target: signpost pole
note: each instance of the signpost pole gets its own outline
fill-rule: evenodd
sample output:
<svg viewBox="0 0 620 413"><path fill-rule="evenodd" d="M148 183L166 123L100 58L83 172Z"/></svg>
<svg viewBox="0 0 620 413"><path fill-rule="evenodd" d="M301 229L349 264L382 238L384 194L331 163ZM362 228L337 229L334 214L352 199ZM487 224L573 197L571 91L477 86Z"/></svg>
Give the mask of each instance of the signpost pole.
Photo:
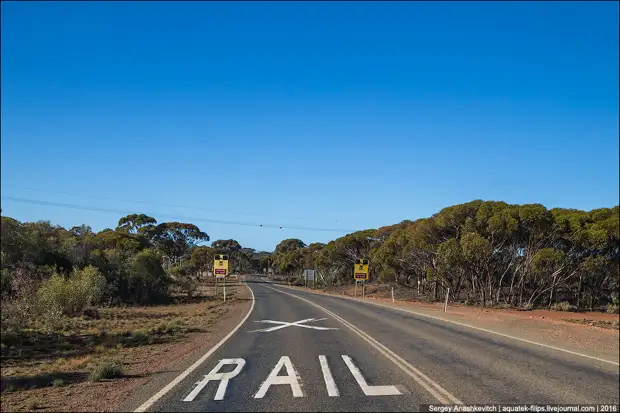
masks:
<svg viewBox="0 0 620 413"><path fill-rule="evenodd" d="M365 298L365 281L366 280L362 281L362 298Z"/></svg>
<svg viewBox="0 0 620 413"><path fill-rule="evenodd" d="M358 282L356 278L355 282L354 297L358 296L356 294L357 290L357 286Z"/></svg>
<svg viewBox="0 0 620 413"><path fill-rule="evenodd" d="M226 288L225 290L226 284L226 280L224 277L223 282L224 280L223 291L223 300L225 303L226 299Z"/></svg>

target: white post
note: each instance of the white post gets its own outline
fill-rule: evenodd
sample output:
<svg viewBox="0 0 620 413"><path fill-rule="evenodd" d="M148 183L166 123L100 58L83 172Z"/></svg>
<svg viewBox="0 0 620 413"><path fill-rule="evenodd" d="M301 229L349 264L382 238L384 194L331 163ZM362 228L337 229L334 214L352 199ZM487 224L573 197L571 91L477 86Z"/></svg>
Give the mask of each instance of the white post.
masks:
<svg viewBox="0 0 620 413"><path fill-rule="evenodd" d="M392 298L392 299L393 304L395 300L394 299L394 289L392 286L391 292Z"/></svg>
<svg viewBox="0 0 620 413"><path fill-rule="evenodd" d="M444 312L447 312L448 299L449 295L449 289L450 291L449 287L447 290L444 306Z"/></svg>
<svg viewBox="0 0 620 413"><path fill-rule="evenodd" d="M419 295L420 293L420 281L418 278L417 283L417 291Z"/></svg>

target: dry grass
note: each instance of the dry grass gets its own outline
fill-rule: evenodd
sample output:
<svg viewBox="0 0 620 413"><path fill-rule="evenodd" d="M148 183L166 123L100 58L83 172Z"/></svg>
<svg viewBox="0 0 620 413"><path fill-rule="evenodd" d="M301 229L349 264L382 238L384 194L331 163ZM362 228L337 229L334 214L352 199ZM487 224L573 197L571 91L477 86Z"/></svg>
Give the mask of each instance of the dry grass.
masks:
<svg viewBox="0 0 620 413"><path fill-rule="evenodd" d="M239 301L239 288L231 285L227 287L227 304L222 303L220 287L218 297L213 297L213 287L200 286L193 298L178 297L178 304L164 306L100 308L100 319L81 317L63 319L61 331L47 332L43 325L36 322L20 336L2 346L1 389L4 398L6 393L44 387L64 387L88 380L89 374L99 377L105 377L113 370L117 373L140 358L151 354L149 349L172 341L181 340L189 333L208 329L229 310L230 306ZM117 370L104 368L101 362L115 357ZM28 407L31 402L25 400L17 409ZM100 374L91 373L96 369L105 370ZM36 399L37 407L41 403ZM119 375L111 373L110 377Z"/></svg>
<svg viewBox="0 0 620 413"><path fill-rule="evenodd" d="M582 319L566 319L565 321L597 327L614 330L620 330L620 325L619 321L596 320Z"/></svg>

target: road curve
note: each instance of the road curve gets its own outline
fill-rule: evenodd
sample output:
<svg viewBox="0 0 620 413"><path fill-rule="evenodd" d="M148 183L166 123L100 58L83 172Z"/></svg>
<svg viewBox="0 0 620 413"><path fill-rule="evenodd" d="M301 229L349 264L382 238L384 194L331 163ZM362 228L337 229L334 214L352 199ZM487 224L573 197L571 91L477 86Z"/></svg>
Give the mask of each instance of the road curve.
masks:
<svg viewBox="0 0 620 413"><path fill-rule="evenodd" d="M199 367L149 407L149 411L416 411L419 404L438 403L611 403L618 404L619 367L478 331L393 310L328 296L315 294L266 283L248 282L255 298L255 307L245 323Z"/></svg>

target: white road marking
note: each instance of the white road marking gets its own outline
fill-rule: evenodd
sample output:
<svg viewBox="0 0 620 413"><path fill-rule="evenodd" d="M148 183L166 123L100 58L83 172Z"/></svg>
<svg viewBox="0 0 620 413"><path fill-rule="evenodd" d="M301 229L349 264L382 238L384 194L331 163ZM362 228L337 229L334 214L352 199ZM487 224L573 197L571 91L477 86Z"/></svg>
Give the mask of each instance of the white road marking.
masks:
<svg viewBox="0 0 620 413"><path fill-rule="evenodd" d="M334 380L327 362L326 356L322 355L318 356L323 376L329 396L332 397L339 397L339 392Z"/></svg>
<svg viewBox="0 0 620 413"><path fill-rule="evenodd" d="M251 307L248 313L234 329L204 355L167 385L150 398L135 410L135 412L144 412L183 380L198 367L216 351L244 324L251 314L254 308L255 302L254 294L251 288L246 284L246 287L250 290L252 297Z"/></svg>
<svg viewBox="0 0 620 413"><path fill-rule="evenodd" d="M355 301L360 303L372 305L416 315L461 326L511 339L546 348L602 362L611 364L616 366L620 366L620 363L614 361L569 350L558 347L537 342L506 334L471 325L426 314L402 308L394 307L376 302L364 301L351 297L333 295L329 294L323 294L331 297L345 299ZM304 291L313 294L321 295L321 294L308 291ZM292 286L288 288L294 289ZM288 287L283 285L286 289Z"/></svg>
<svg viewBox="0 0 620 413"><path fill-rule="evenodd" d="M388 385L372 386L368 385L359 368L355 365L350 357L346 355L342 355L342 358L354 377L360 387L366 396L376 396L399 395L403 394L393 385Z"/></svg>
<svg viewBox="0 0 620 413"><path fill-rule="evenodd" d="M226 389L230 379L231 379L238 375L246 363L244 359L240 358L235 359L221 359L218 363L201 381L197 382L197 385L183 401L192 401L209 382L210 381L220 381L214 400L223 400L225 395ZM229 365L231 364L236 364L235 368L232 372L220 373L219 370L225 365Z"/></svg>
<svg viewBox="0 0 620 413"><path fill-rule="evenodd" d="M254 397L258 399L263 398L271 385L282 385L287 384L291 386L293 397L303 397L303 393L300 386L298 373L295 370L293 365L288 356L282 356L278 362L258 391ZM287 375L285 376L278 376L278 374L283 367L286 367Z"/></svg>
<svg viewBox="0 0 620 413"><path fill-rule="evenodd" d="M311 318L293 322L285 322L270 320L266 320L254 321L258 323L280 324L279 326L262 329L249 331L252 332L269 332L292 326L300 327L319 330L337 330L337 328L332 328L315 326L305 325L304 323L315 321L320 321L328 319L326 318L318 319Z"/></svg>
<svg viewBox="0 0 620 413"><path fill-rule="evenodd" d="M320 309L346 326L371 345L424 388L441 403L446 404L464 404L460 400L441 387L441 386L382 344L338 315L311 301L298 296L272 287L267 286L265 287L284 294L292 296Z"/></svg>

